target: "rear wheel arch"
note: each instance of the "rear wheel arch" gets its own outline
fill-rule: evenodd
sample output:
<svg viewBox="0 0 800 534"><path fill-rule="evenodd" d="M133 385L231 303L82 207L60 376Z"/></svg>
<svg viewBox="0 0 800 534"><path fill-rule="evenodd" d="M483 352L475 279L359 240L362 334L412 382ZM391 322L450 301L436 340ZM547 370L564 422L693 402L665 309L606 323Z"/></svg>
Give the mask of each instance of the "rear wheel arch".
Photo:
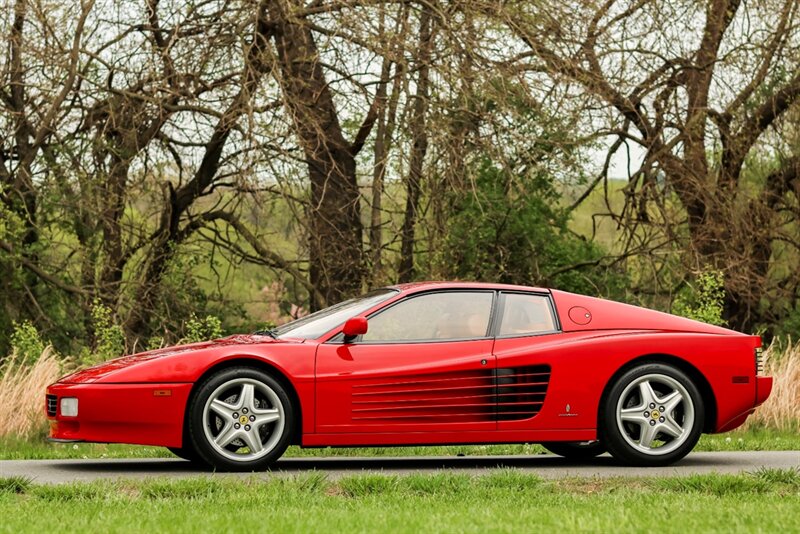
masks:
<svg viewBox="0 0 800 534"><path fill-rule="evenodd" d="M294 429L294 435L290 441L291 445L301 445L302 431L302 422L303 418L302 407L298 394L293 384L283 372L269 362L258 358L241 356L228 359L213 365L207 369L195 380L184 410L183 439L184 447L188 442L188 433L189 411L199 386L204 383L207 378L223 370L234 367L249 367L266 373L279 382L286 389L292 403L297 419Z"/></svg>
<svg viewBox="0 0 800 534"><path fill-rule="evenodd" d="M596 421L598 433L602 427L601 419L604 415L602 408L609 393L616 382L620 377L631 369L644 364L657 363L671 365L688 375L699 391L701 395L705 411L704 433L713 432L716 426L717 412L717 402L711 386L703 374L692 364L686 360L672 355L661 353L654 353L640 356L628 362L622 366L610 377L603 390L598 406L597 421Z"/></svg>

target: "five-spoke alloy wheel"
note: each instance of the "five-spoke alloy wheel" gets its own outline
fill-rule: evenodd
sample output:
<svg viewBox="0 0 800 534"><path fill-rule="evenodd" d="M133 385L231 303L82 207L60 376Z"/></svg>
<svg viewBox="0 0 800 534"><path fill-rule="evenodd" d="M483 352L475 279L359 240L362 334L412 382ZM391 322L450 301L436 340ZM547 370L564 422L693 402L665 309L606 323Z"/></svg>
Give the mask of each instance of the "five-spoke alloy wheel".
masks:
<svg viewBox="0 0 800 534"><path fill-rule="evenodd" d="M684 372L670 365L659 363L651 363L637 366L623 374L614 384L605 399L601 408L600 429L604 444L615 458L628 464L644 466L659 466L671 464L688 454L698 441L704 425L704 412L702 398L696 386Z"/></svg>
<svg viewBox="0 0 800 534"><path fill-rule="evenodd" d="M278 458L288 446L294 426L294 408L285 387L271 376L259 370L246 367L236 367L223 370L211 376L198 388L193 397L189 415L190 419L189 434L196 449L202 458L215 468L225 470L248 471L262 470Z"/></svg>

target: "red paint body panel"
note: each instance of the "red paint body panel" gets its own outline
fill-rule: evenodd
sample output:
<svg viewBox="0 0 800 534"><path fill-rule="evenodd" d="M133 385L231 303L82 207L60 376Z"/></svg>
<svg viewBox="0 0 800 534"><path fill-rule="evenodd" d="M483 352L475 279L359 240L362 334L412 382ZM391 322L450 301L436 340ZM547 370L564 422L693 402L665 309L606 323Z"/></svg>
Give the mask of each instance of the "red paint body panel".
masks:
<svg viewBox="0 0 800 534"><path fill-rule="evenodd" d="M476 431L442 432L431 433L425 432L401 432L342 434L311 434L303 437L303 447L310 447L388 446L411 445L473 444L508 443L529 443L549 441L588 441L596 439L596 430L591 428L586 430L522 431L502 431L484 432Z"/></svg>
<svg viewBox="0 0 800 534"><path fill-rule="evenodd" d="M702 333L739 336L745 335L731 330L652 310L625 304L556 290L551 292L564 332L607 330L647 330ZM576 313L575 308L579 308L580 312Z"/></svg>
<svg viewBox="0 0 800 534"><path fill-rule="evenodd" d="M756 380L756 398L755 407L759 406L764 403L771 393L773 385L773 377L763 377L759 376Z"/></svg>
<svg viewBox="0 0 800 534"><path fill-rule="evenodd" d="M79 417L66 417L61 415L59 409L56 417L51 418L50 436L58 439L180 447L182 442L182 430L186 404L192 387L191 383L177 384L58 384L48 387L47 393L61 397L74 397L78 399ZM170 390L170 396L154 396L154 390Z"/></svg>
<svg viewBox="0 0 800 534"><path fill-rule="evenodd" d="M119 358L69 375L61 379L58 384L70 383L101 384L195 383L212 368L234 361L240 361L245 365L254 363L269 366L289 379L300 400L303 432L313 432L315 411L313 407L314 391L314 356L317 344L292 341L276 341L267 336L240 335L214 341L158 350ZM174 423L182 425L182 419ZM108 440L116 442L121 439Z"/></svg>
<svg viewBox="0 0 800 534"><path fill-rule="evenodd" d="M494 416L494 390L487 387L484 372L493 373L495 367L491 339L477 341L407 344L367 344L361 345L321 344L317 353L317 433L347 433L384 432L389 428L396 431L493 431L497 428Z"/></svg>
<svg viewBox="0 0 800 534"><path fill-rule="evenodd" d="M716 427L752 408L755 395L755 380L745 384L732 384L733 375L754 375L753 350L758 339L745 336L727 337L709 334L617 331L596 332L587 331L497 340L494 351L498 367L512 366L524 362L549 362L552 367L551 389L542 412L533 421L501 422L499 430L528 428L551 429L596 428L600 399L604 389L616 372L631 361L654 356L667 355L689 364L707 379L715 397L717 406ZM731 357L737 350L748 356L741 358Z"/></svg>
<svg viewBox="0 0 800 534"><path fill-rule="evenodd" d="M770 395L772 379L755 374L754 349L760 345L760 338L645 309L554 290L490 284L434 282L395 286L399 293L361 314L367 317L398 300L420 292L472 289L551 295L560 330L536 336L490 337L474 340L384 344L340 343L342 324L314 340L275 340L268 336L244 335L128 356L68 375L48 388L48 394L79 398L79 417L50 416L53 438L180 447L185 414L194 386L217 367L228 365L257 365L270 368L284 377L298 395L303 446L335 446L572 441L595 439L601 396L616 374L632 362L658 358L677 363L707 382L716 417L707 430L717 432L733 429Z"/></svg>

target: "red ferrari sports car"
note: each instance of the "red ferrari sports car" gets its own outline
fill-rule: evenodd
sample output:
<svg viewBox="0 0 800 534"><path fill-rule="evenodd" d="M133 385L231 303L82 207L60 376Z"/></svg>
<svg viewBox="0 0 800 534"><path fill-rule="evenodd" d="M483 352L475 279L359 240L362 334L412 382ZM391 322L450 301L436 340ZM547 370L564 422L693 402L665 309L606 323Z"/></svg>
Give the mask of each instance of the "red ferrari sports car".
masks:
<svg viewBox="0 0 800 534"><path fill-rule="evenodd" d="M383 288L330 307L271 330L126 356L68 375L46 389L46 409L51 426L51 438L57 441L111 442L165 446L179 456L224 470L261 470L271 465L291 443L305 447L515 443L540 443L558 455L586 459L607 451L625 465L659 466L675 462L690 452L702 433L721 433L737 427L771 394L772 378L760 375L761 338L646 309L555 290L494 284L429 282Z"/></svg>

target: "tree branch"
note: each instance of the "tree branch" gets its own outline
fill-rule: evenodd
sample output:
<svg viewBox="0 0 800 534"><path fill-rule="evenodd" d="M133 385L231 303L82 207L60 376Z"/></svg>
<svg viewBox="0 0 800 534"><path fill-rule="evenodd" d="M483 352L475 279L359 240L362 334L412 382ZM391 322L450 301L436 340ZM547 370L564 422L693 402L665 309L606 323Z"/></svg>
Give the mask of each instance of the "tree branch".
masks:
<svg viewBox="0 0 800 534"><path fill-rule="evenodd" d="M181 231L184 237L190 233L195 231L214 221L224 221L236 230L238 234L246 241L266 264L286 272L303 285L315 299L322 299L318 302L324 302L324 296L309 281L307 276L284 258L266 247L236 215L226 211L219 210L204 213L194 219Z"/></svg>
<svg viewBox="0 0 800 534"><path fill-rule="evenodd" d="M39 267L33 262L22 256L15 256L12 260L18 263L23 267L31 272L44 281L68 293L82 295L88 295L89 291L65 282L57 277L46 272ZM13 255L15 254L14 247L6 241L0 240L0 248Z"/></svg>

